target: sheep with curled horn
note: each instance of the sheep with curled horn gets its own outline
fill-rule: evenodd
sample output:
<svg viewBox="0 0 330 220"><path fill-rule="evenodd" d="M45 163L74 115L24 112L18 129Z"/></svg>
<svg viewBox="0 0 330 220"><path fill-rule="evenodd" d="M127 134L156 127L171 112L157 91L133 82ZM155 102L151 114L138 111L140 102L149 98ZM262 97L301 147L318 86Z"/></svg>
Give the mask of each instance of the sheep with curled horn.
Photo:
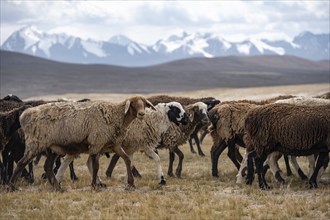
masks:
<svg viewBox="0 0 330 220"><path fill-rule="evenodd" d="M309 180L310 188L317 188L317 176L319 171L323 164L325 158L329 152L330 148L330 105L312 106L295 105L279 103L256 107L249 112L245 119L245 132L244 141L247 147L248 157L248 174L246 180L246 184L252 184L254 176L254 160L258 175L259 185L260 189L268 189L269 187L263 175L263 164L269 154L276 151L289 155L300 156L307 156L315 153L319 154L315 169Z"/></svg>
<svg viewBox="0 0 330 220"><path fill-rule="evenodd" d="M143 119L146 107L150 107L154 108L152 104L142 96L133 96L120 103L113 103L104 101L78 102L63 102L47 104L31 108L24 112L20 118L21 125L25 136L26 148L24 156L19 162L10 181L11 190L15 190L15 183L18 176L24 167L40 152L46 151L47 157L44 167L48 178L55 190L62 190L52 171L54 162L58 155L77 155L81 153L87 153L91 156L93 170L92 187L97 187L96 180L99 164L97 155L104 147L111 146L111 149L118 154L124 159L126 165L128 178L128 188L134 188L134 179L130 169L130 160L121 147L127 128L132 121L136 118Z"/></svg>

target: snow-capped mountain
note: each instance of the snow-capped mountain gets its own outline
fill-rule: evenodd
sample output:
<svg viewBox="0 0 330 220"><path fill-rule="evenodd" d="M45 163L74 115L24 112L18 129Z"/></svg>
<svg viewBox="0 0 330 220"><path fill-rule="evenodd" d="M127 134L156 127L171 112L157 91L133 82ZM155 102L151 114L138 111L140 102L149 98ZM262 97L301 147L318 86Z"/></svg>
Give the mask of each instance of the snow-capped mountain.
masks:
<svg viewBox="0 0 330 220"><path fill-rule="evenodd" d="M113 36L107 41L97 41L92 39L84 40L78 37L69 36L65 34L51 34L43 32L32 26L27 26L13 33L2 45L0 49L11 51L19 52L59 61L73 63L97 63L127 66L146 66L182 59L194 57L211 57L234 56L267 55L292 55L305 58L312 60L329 60L330 34L314 34L310 32L304 32L297 36L291 41L272 41L265 39L250 39L240 42L231 42L221 37L211 33L195 33L189 34L184 32L180 35L173 35L165 39L161 39L153 45L146 45L138 43L122 35Z"/></svg>

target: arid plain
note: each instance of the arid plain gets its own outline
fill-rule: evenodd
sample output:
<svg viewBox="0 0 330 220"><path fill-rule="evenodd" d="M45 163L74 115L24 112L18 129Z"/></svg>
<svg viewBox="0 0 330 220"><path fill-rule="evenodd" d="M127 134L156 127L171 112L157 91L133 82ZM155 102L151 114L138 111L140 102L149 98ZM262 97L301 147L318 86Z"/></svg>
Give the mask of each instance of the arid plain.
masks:
<svg viewBox="0 0 330 220"><path fill-rule="evenodd" d="M286 181L284 185L278 184L269 172L267 177L272 189L265 191L259 190L256 180L252 186L235 184L237 171L227 156L226 150L221 156L219 162L219 178L211 177L210 149L212 145L212 140L208 135L202 145L205 157L191 153L187 144L180 147L185 154L182 178L176 178L166 177L167 181L166 186L159 187L155 163L144 155L139 153L135 157L135 163L143 177L135 180L136 187L135 191L125 191L126 173L124 163L120 159L111 179L107 179L105 171L110 159L101 157L99 174L108 187L94 192L90 185L91 179L86 166L87 156L83 155L75 161L75 169L79 179L75 182L71 182L67 171L62 187L67 191L63 193L54 192L48 182L40 178L43 168L44 157L35 168L35 183L30 185L23 181L18 182L19 190L15 192L7 193L5 187L1 187L0 205L0 219L330 219L330 173L328 168L319 183L319 188L313 190L309 189L308 183L299 179L297 175L286 177L284 162L280 159L280 166ZM246 99L261 100L285 94L310 96L310 97L330 91L330 83L287 86L240 88L223 88L183 92L167 93L174 95L194 97L212 96L224 101ZM27 99L45 99L50 100L60 98L76 99L87 98L94 100L120 101L133 94L110 94L104 93L76 94L51 95L31 97ZM165 173L167 172L168 159L168 150L160 150L160 155L163 168ZM301 156L298 160L304 171L308 170L307 160ZM143 94L147 96L153 94Z"/></svg>

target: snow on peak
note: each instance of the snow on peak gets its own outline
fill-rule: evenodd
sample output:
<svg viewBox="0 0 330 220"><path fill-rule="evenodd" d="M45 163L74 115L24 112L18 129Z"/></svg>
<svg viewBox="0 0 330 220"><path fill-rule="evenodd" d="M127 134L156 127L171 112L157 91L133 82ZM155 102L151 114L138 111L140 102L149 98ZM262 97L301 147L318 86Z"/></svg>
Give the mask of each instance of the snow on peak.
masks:
<svg viewBox="0 0 330 220"><path fill-rule="evenodd" d="M86 51L99 57L105 57L107 56L106 52L102 49L103 44L102 42L98 42L90 40L86 40L88 41L81 41L81 44Z"/></svg>
<svg viewBox="0 0 330 220"><path fill-rule="evenodd" d="M122 46L126 46L132 42L133 42L132 40L125 36L121 35L116 35L112 37L111 37L108 42L115 44L121 45Z"/></svg>
<svg viewBox="0 0 330 220"><path fill-rule="evenodd" d="M265 50L267 50L275 53L279 55L284 55L285 53L285 52L284 48L278 47L273 47L263 42L262 40L254 38L255 39L251 39L251 43L253 43L253 44L258 50L261 54L264 54Z"/></svg>
<svg viewBox="0 0 330 220"><path fill-rule="evenodd" d="M38 30L35 26L26 26L28 27L24 27L17 32L18 35L24 40L25 44L24 49L26 49L28 48L42 39L43 35L44 35L42 31Z"/></svg>

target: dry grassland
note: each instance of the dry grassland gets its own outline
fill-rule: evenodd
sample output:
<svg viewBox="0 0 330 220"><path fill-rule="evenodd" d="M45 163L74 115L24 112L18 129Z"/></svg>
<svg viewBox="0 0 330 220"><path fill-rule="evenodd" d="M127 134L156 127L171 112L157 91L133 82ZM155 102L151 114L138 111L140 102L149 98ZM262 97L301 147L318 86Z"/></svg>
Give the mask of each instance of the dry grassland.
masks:
<svg viewBox="0 0 330 220"><path fill-rule="evenodd" d="M91 180L86 165L87 155L83 155L75 161L75 168L79 181L71 183L68 170L65 175L65 179L61 185L67 191L63 193L54 192L48 182L40 179L44 158L35 169L35 184L29 185L23 181L18 181L19 191L7 193L3 187L0 190L0 219L330 219L330 172L328 168L320 182L318 189L310 190L308 183L300 180L297 176L287 177L285 173L284 161L280 159L280 166L283 171L282 175L286 180L286 184L281 185L276 182L270 173L266 174L272 189L264 192L258 188L257 181L251 186L235 184L237 170L224 152L219 161L219 178L211 177L211 164L209 151L212 143L209 135L203 143L203 149L206 156L202 157L191 153L187 144L180 146L185 155L183 167L182 179L167 177L167 185L162 187L158 185L155 162L138 152L135 157L135 164L143 177L135 179L136 191L125 191L126 175L124 162L120 159L111 179L106 178L105 171L110 159L101 157L99 174L108 187L94 192L90 186ZM323 84L318 87L311 86L309 91L306 86L295 93L307 93L314 95L321 93L329 89L329 85ZM167 173L168 157L168 150L160 150L160 155L164 173ZM306 174L308 166L306 158L299 158L298 161ZM250 93L250 97L264 96L268 93L264 91L255 95ZM267 95L280 93L276 88L272 88ZM215 92L207 94L220 98L222 93ZM245 98L249 93L240 91L241 98ZM195 96L203 96L205 91L195 92ZM75 95L67 98L80 98ZM236 93L231 95L239 96L240 95ZM292 91L297 88L292 86ZM230 99L229 95L224 99Z"/></svg>

